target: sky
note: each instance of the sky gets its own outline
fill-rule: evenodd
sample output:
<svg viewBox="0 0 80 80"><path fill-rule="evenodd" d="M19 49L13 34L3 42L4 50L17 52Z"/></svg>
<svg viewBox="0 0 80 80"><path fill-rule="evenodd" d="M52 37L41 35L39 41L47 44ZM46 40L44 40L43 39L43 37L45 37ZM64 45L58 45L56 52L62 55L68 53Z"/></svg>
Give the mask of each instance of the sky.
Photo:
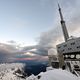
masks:
<svg viewBox="0 0 80 80"><path fill-rule="evenodd" d="M3 59L6 61L9 57L9 59L13 59L13 60L17 57L18 60L23 59L28 60L41 59L39 60L44 59L42 60L47 59L48 51L53 48L53 50L51 50L54 54L58 53L56 51L56 45L64 41L63 35L60 22L60 18L58 10L58 6L57 4L59 3L61 7L64 19L66 21L66 25L70 36L80 37L80 8L80 0L0 0L0 57L1 61Z"/></svg>
<svg viewBox="0 0 80 80"><path fill-rule="evenodd" d="M60 4L63 9L65 13L64 16L66 15L68 17L64 17L68 19L65 20L69 20L72 16L73 15L75 14L73 13L72 12L76 10L78 6L75 5L80 3L76 3L80 1L78 0L67 0L65 4L65 0L56 0L58 1L54 0L0 0L0 23L1 21L0 26L0 39L1 37L0 41L2 42L11 41L11 40L19 42L25 44L26 46L33 45L37 44L38 39L41 33L42 35L42 32L45 32L51 29L57 28L56 27L55 25L59 24L60 26L59 21L59 16L57 3L61 3ZM68 11L69 11L72 10L69 14Z"/></svg>
<svg viewBox="0 0 80 80"><path fill-rule="evenodd" d="M53 18L55 14L54 15L53 11L54 13L53 8L54 1L50 0L52 1L46 0L0 0L0 23L1 21L0 26L0 41L3 42L9 41L12 40L23 43L26 43L26 45L32 45L36 44L36 41L40 34L40 33L45 31L49 29L51 29L51 28L53 24ZM49 5L48 3L49 1Z"/></svg>

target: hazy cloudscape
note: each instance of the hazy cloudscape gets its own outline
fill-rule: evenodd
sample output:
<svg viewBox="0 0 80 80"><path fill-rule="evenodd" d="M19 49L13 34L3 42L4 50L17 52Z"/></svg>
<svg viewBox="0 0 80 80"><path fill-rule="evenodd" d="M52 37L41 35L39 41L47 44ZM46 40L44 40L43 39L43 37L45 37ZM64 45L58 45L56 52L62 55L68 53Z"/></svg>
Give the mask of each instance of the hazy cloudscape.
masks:
<svg viewBox="0 0 80 80"><path fill-rule="evenodd" d="M5 60L6 62L8 58L9 60L13 61L17 58L18 60L22 59L27 60L35 60L40 59L47 60L48 50L52 48L54 49L54 53L56 53L56 45L64 41L63 34L61 29L60 20L58 9L58 7L57 3L59 3L62 9L62 11L64 18L66 22L67 28L70 36L76 36L74 37L80 36L80 26L79 28L80 22L80 1L78 0L0 0L0 56L3 58L0 58L0 59L4 61ZM43 59L44 55L46 57Z"/></svg>

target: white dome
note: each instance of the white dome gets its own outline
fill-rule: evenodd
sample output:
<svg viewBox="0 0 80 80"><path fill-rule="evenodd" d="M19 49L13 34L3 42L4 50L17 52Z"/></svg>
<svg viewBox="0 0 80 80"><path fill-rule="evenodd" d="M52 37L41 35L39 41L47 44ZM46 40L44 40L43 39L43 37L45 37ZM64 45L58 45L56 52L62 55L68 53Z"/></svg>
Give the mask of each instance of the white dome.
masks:
<svg viewBox="0 0 80 80"><path fill-rule="evenodd" d="M51 49L48 50L48 55L57 55L57 53L56 49L51 48Z"/></svg>

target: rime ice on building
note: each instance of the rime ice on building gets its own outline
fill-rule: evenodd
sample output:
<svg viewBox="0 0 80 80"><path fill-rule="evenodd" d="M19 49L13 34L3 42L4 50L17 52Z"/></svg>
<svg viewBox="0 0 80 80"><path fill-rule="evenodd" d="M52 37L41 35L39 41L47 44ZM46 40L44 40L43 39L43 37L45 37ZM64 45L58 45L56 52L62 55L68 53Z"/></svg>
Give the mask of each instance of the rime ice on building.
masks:
<svg viewBox="0 0 80 80"><path fill-rule="evenodd" d="M66 29L65 21L64 21L60 6L59 5L58 3L60 17L61 19L61 24L64 37L65 42L62 43L57 45L57 51L59 55L60 64L61 68L64 64L63 65L64 61L66 63L65 66L66 64L69 68L69 71L73 72L74 71L78 71L76 72L80 73L80 37L76 38L72 37L70 38L68 34L67 27Z"/></svg>

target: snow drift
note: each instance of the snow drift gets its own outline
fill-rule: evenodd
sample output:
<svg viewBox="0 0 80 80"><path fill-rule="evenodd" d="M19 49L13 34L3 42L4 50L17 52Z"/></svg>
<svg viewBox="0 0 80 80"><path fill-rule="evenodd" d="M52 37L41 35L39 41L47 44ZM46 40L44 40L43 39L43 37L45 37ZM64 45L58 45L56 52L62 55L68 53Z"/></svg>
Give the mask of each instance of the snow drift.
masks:
<svg viewBox="0 0 80 80"><path fill-rule="evenodd" d="M53 69L55 70L50 70L41 75L41 76L40 80L79 80L78 77L69 72L65 70L57 69Z"/></svg>

